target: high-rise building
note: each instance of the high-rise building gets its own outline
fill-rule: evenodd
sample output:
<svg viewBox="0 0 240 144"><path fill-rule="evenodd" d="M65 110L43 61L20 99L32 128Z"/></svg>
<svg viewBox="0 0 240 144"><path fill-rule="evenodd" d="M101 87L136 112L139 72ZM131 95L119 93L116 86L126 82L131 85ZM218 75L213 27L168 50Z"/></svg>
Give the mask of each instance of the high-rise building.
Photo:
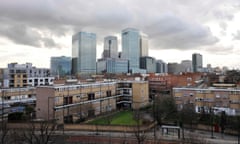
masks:
<svg viewBox="0 0 240 144"><path fill-rule="evenodd" d="M116 36L108 36L104 38L104 50L102 56L104 58L118 58L118 41Z"/></svg>
<svg viewBox="0 0 240 144"><path fill-rule="evenodd" d="M129 69L130 71L134 71L136 69L140 69L140 34L139 30L132 28L128 28L123 30L122 31L122 53L121 58L130 60L129 61Z"/></svg>
<svg viewBox="0 0 240 144"><path fill-rule="evenodd" d="M148 35L144 34L145 33L140 33L140 55L141 57L148 56Z"/></svg>
<svg viewBox="0 0 240 144"><path fill-rule="evenodd" d="M156 72L159 73L168 73L168 66L166 62L165 64L165 62L161 60L157 60L156 63Z"/></svg>
<svg viewBox="0 0 240 144"><path fill-rule="evenodd" d="M95 74L96 72L96 34L92 33L83 32L79 32L72 36L72 70L73 74L77 75L78 74Z"/></svg>
<svg viewBox="0 0 240 144"><path fill-rule="evenodd" d="M60 57L51 57L50 67L51 75L56 76L61 76L70 75L71 73L71 69L72 61L71 57L62 56Z"/></svg>
<svg viewBox="0 0 240 144"><path fill-rule="evenodd" d="M190 60L183 60L181 63L181 72L192 72L192 61Z"/></svg>
<svg viewBox="0 0 240 144"><path fill-rule="evenodd" d="M156 71L156 62L155 58L147 56L143 56L145 57L141 57L140 60L140 68L142 69L146 69L146 72L149 73L155 73Z"/></svg>
<svg viewBox="0 0 240 144"><path fill-rule="evenodd" d="M202 60L202 55L198 53L194 53L192 56L192 62L193 72L201 72L203 63Z"/></svg>

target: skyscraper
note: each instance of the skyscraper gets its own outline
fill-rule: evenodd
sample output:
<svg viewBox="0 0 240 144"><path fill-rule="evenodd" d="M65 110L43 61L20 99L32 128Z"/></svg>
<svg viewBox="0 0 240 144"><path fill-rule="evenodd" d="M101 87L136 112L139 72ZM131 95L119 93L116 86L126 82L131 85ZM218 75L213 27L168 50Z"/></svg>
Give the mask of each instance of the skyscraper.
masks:
<svg viewBox="0 0 240 144"><path fill-rule="evenodd" d="M51 75L56 76L61 76L70 75L71 73L71 67L72 63L71 61L71 57L62 56L60 57L51 57L50 67Z"/></svg>
<svg viewBox="0 0 240 144"><path fill-rule="evenodd" d="M117 37L115 36L108 36L104 38L104 47L103 56L101 57L106 58L118 58L118 44Z"/></svg>
<svg viewBox="0 0 240 144"><path fill-rule="evenodd" d="M122 30L122 58L124 59L128 59L129 61L129 70L132 71L134 70L132 69L139 69L140 67L140 34L139 30L131 28L127 28L127 29Z"/></svg>
<svg viewBox="0 0 240 144"><path fill-rule="evenodd" d="M192 56L192 64L193 72L201 72L202 66L202 55L198 53L194 53Z"/></svg>
<svg viewBox="0 0 240 144"><path fill-rule="evenodd" d="M92 74L96 73L96 34L92 33L83 32L79 32L72 36L72 70L73 74Z"/></svg>
<svg viewBox="0 0 240 144"><path fill-rule="evenodd" d="M140 36L140 57L148 56L148 35L147 35L143 33L141 33Z"/></svg>

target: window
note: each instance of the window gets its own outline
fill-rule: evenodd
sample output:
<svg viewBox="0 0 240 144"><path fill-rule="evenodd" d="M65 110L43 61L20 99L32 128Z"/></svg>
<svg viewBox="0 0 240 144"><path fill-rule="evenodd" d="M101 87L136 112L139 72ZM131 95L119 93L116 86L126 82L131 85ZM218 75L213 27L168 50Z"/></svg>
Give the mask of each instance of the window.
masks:
<svg viewBox="0 0 240 144"><path fill-rule="evenodd" d="M106 91L107 98L108 97L112 96L111 95L111 91L110 90Z"/></svg>
<svg viewBox="0 0 240 144"><path fill-rule="evenodd" d="M95 97L94 93L89 93L88 96L88 100L94 100L95 98Z"/></svg>
<svg viewBox="0 0 240 144"><path fill-rule="evenodd" d="M72 102L72 96L68 97L64 97L64 105L68 104L72 104L73 100Z"/></svg>

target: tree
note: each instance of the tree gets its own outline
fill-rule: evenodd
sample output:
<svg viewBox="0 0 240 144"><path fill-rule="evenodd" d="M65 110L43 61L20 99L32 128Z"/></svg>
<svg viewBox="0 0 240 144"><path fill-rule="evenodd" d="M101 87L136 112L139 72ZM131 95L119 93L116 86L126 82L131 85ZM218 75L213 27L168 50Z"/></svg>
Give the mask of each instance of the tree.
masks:
<svg viewBox="0 0 240 144"><path fill-rule="evenodd" d="M176 106L174 98L170 96L161 96L163 97L158 96L156 98L155 96L153 107L153 115L155 120L157 120L158 124L161 125L163 121L169 121L167 122L171 121L174 122L176 121L177 113L178 113L177 110L177 106Z"/></svg>
<svg viewBox="0 0 240 144"><path fill-rule="evenodd" d="M30 122L29 127L23 132L24 142L28 144L54 144L55 142L55 138L54 140L53 134L54 134L56 130L56 126L55 122L41 121L39 122Z"/></svg>
<svg viewBox="0 0 240 144"><path fill-rule="evenodd" d="M134 112L134 116L137 123L134 130L134 133L137 140L138 144L143 144L145 140L147 137L146 133L145 131L141 129L141 118L142 116L140 110L135 110Z"/></svg>
<svg viewBox="0 0 240 144"><path fill-rule="evenodd" d="M180 122L180 124L182 128L182 136L184 140L184 128L185 124L190 124L190 128L192 129L193 122L195 121L197 116L196 115L194 108L194 105L190 103L186 104L185 104L179 114Z"/></svg>
<svg viewBox="0 0 240 144"><path fill-rule="evenodd" d="M220 121L221 133L223 134L225 129L226 121L226 115L225 111L222 111L221 114Z"/></svg>
<svg viewBox="0 0 240 144"><path fill-rule="evenodd" d="M7 121L6 123L3 119L2 121L0 134L1 142L0 143L3 144L9 143L8 142L8 138L9 130L7 126Z"/></svg>

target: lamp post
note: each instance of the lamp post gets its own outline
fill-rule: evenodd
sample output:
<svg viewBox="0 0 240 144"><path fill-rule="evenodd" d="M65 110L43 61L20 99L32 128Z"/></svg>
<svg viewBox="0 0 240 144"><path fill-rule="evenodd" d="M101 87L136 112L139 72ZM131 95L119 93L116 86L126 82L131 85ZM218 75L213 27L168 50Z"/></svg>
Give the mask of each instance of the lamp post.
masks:
<svg viewBox="0 0 240 144"><path fill-rule="evenodd" d="M213 116L213 111L212 107L210 107L210 111L211 119L211 138L213 139L214 138L213 133L213 118L214 114Z"/></svg>

